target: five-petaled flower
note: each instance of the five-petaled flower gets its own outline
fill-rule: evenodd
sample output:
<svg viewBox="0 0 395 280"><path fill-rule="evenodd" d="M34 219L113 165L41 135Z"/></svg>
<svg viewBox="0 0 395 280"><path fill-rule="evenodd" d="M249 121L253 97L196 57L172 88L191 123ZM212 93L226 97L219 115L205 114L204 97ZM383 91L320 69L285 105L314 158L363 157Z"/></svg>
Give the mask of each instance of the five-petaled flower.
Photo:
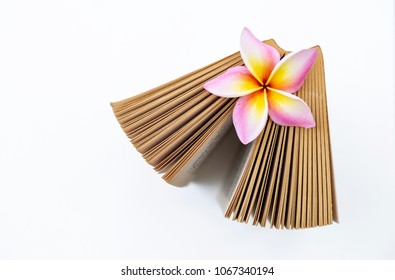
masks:
<svg viewBox="0 0 395 280"><path fill-rule="evenodd" d="M218 96L231 98L238 97L233 113L233 121L238 137L243 144L251 143L261 132L266 124L268 116L277 124L285 126L296 126L308 128L316 126L310 109L304 101L293 94L301 87L317 56L317 51L313 49L306 49L286 55L281 61L279 52L274 48L258 40L248 29L244 28L241 35L241 56L245 65L233 67L204 85L206 90Z"/></svg>

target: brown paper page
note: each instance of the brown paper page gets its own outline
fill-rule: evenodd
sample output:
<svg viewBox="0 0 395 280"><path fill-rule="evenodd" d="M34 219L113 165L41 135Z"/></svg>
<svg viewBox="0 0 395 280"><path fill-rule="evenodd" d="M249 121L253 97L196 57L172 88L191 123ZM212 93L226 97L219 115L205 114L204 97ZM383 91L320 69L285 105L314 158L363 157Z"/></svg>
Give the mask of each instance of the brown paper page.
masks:
<svg viewBox="0 0 395 280"><path fill-rule="evenodd" d="M222 137L227 131L230 127L232 123L231 118L231 110L229 110L225 113L226 115L220 118L219 123L215 126L213 126L213 131L209 131L207 139L203 142L193 154L189 160L180 168L174 176L164 176L164 179L168 182L176 186L183 185L187 183L190 179L196 170L202 163L207 156L207 155L215 146Z"/></svg>

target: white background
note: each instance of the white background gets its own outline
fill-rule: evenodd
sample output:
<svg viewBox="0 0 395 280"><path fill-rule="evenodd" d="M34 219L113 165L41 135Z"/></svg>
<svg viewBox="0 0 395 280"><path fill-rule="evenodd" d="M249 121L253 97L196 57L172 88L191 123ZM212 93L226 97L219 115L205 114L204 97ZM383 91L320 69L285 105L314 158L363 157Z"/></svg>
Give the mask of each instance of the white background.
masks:
<svg viewBox="0 0 395 280"><path fill-rule="evenodd" d="M252 259L259 258L282 259L372 259L395 258L394 105L393 5L392 1L182 1L4 1L0 3L0 259L130 259L191 258ZM227 154L222 144L202 169L208 178L198 180L183 188L176 188L166 184L132 147L113 116L109 102L123 99L168 81L237 51L240 33L245 25L260 39L274 38L284 49L295 50L319 44L324 52L333 154L341 223L326 227L300 231L283 231L259 228L225 219L216 199L227 168L218 168L215 157Z"/></svg>

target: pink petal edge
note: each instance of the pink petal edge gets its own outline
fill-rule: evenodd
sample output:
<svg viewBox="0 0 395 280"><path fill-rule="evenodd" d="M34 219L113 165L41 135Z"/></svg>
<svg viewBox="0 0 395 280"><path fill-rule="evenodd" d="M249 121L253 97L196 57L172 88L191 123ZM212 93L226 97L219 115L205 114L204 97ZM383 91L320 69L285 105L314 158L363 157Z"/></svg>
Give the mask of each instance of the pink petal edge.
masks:
<svg viewBox="0 0 395 280"><path fill-rule="evenodd" d="M263 85L269 77L276 64L280 61L280 55L278 51L273 47L266 44L258 40L252 33L248 28L244 28L241 35L240 42L240 52L243 60L246 66L255 78Z"/></svg>
<svg viewBox="0 0 395 280"><path fill-rule="evenodd" d="M233 121L236 132L241 142L246 145L254 140L261 132L265 126L267 122L268 116L268 108L266 94L262 91L258 91L249 95L239 98L236 103L235 107L233 111Z"/></svg>
<svg viewBox="0 0 395 280"><path fill-rule="evenodd" d="M237 97L244 96L251 93L256 91L262 88L262 86L251 74L248 69L244 66L234 66L236 67L229 68L226 72L215 78L205 83L203 87L208 91L218 96L223 97L232 98Z"/></svg>
<svg viewBox="0 0 395 280"><path fill-rule="evenodd" d="M311 111L309 107L303 100L296 96L292 94L286 92L268 88L267 95L269 111L270 118L276 123L280 125L287 126L294 126L308 128L315 127L315 123L314 118Z"/></svg>
<svg viewBox="0 0 395 280"><path fill-rule="evenodd" d="M283 58L276 66L270 76L268 80L266 85L272 88L287 92L292 93L296 92L302 85L306 77L313 65L315 61L318 54L318 51L314 49L305 49L300 51L292 53Z"/></svg>

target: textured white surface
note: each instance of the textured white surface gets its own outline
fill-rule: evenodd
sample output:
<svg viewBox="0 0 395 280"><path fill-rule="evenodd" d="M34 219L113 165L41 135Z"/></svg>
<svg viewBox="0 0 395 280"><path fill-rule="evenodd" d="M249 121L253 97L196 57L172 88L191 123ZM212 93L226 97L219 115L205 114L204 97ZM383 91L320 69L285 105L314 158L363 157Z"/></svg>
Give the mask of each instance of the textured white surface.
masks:
<svg viewBox="0 0 395 280"><path fill-rule="evenodd" d="M208 258L251 259L255 258L294 259L395 258L394 105L393 4L389 1L258 1L104 1L2 1L0 5L0 132L0 259L113 259ZM212 156L202 170L207 176L183 188L175 188L168 185L148 166L130 144L113 116L109 102L119 100L161 84L237 51L240 32L245 25L260 39L274 38L284 49L295 50L320 44L324 52L332 143L341 224L301 231L279 231L254 227L225 219L216 199L230 159L225 143L214 154L225 157L219 162Z"/></svg>

